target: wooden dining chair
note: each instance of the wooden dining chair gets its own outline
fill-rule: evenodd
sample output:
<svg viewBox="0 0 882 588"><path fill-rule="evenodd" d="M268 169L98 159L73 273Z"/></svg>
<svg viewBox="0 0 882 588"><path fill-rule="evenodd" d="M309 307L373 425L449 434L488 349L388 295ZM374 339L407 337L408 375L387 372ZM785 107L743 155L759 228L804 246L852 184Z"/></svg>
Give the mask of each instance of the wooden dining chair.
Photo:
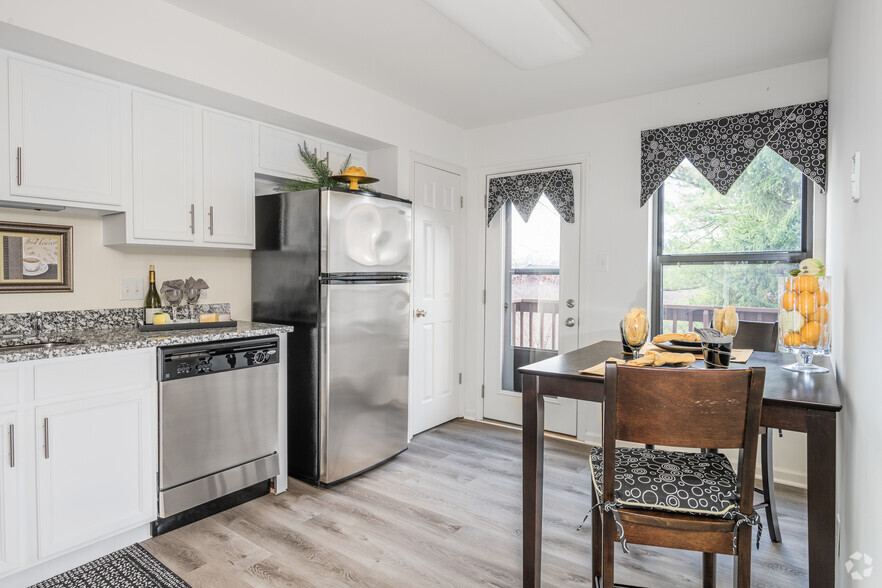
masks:
<svg viewBox="0 0 882 588"><path fill-rule="evenodd" d="M756 450L765 374L764 367L744 370L687 370L625 366L609 362L605 367L603 422L603 446L591 449L592 495L592 558L594 586L614 587L614 549L617 538L627 552L629 543L682 549L703 552L703 586L715 585L716 554L735 554L735 587L749 587L752 527L760 522L753 508ZM671 447L741 449L737 471L723 454L624 447L616 448L616 441Z"/></svg>
<svg viewBox="0 0 882 588"><path fill-rule="evenodd" d="M755 489L763 495L763 501L754 505L755 509L764 509L766 516L769 535L772 542L781 543L782 537L777 512L775 492L773 464L773 443L774 435L765 427L760 427L760 455L762 478L762 487ZM737 333L732 344L736 348L773 352L777 350L778 336L778 322L762 322L740 321Z"/></svg>

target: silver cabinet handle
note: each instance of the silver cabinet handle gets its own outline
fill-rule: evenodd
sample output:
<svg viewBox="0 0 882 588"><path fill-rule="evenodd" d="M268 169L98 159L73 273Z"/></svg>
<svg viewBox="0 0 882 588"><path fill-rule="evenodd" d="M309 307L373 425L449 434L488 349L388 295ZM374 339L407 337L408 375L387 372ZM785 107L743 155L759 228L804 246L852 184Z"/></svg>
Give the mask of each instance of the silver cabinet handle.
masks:
<svg viewBox="0 0 882 588"><path fill-rule="evenodd" d="M571 317L570 317L565 320L565 326L570 327L576 326L575 325L575 319Z"/></svg>
<svg viewBox="0 0 882 588"><path fill-rule="evenodd" d="M49 459L49 422L48 417L44 417L44 459Z"/></svg>
<svg viewBox="0 0 882 588"><path fill-rule="evenodd" d="M17 185L20 186L22 185L22 148L18 146L17 150L17 154L16 158L17 162Z"/></svg>
<svg viewBox="0 0 882 588"><path fill-rule="evenodd" d="M572 299L568 299L566 302L566 306L569 308L573 308L575 305L575 301Z"/></svg>
<svg viewBox="0 0 882 588"><path fill-rule="evenodd" d="M418 318L422 318L426 316L427 314L425 310L421 309L416 309L415 313L415 317Z"/></svg>
<svg viewBox="0 0 882 588"><path fill-rule="evenodd" d="M190 218L190 226L191 234L195 234L195 205L191 203L189 212Z"/></svg>
<svg viewBox="0 0 882 588"><path fill-rule="evenodd" d="M10 454L10 468L15 468L15 443L14 428L14 424L9 424L9 432Z"/></svg>
<svg viewBox="0 0 882 588"><path fill-rule="evenodd" d="M213 236L213 206L209 206L209 234Z"/></svg>

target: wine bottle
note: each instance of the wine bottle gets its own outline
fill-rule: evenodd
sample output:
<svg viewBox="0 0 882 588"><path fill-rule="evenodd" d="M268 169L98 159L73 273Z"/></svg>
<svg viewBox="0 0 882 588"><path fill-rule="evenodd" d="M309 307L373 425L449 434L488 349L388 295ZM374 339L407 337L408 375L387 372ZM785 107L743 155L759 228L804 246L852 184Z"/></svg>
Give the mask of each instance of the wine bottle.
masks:
<svg viewBox="0 0 882 588"><path fill-rule="evenodd" d="M161 300L155 284L155 272L154 265L149 265L149 285L144 302L144 324L153 324L153 316L162 312Z"/></svg>

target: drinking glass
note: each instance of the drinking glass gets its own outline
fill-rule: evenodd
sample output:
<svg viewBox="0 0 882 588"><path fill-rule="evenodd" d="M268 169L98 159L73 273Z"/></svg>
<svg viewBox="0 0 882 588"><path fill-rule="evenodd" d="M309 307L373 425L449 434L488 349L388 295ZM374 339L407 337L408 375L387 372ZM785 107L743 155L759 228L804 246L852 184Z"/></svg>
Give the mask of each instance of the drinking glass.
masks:
<svg viewBox="0 0 882 588"><path fill-rule="evenodd" d="M627 347L634 358L639 357L639 351L647 341L648 335L648 321L645 320L641 321L636 321L632 323L630 330L626 330L625 320L620 321L620 333L623 344L623 348Z"/></svg>
<svg viewBox="0 0 882 588"><path fill-rule="evenodd" d="M177 309L181 302L183 297L183 293L179 290L174 289L170 289L165 292L166 301L171 305L172 314L171 318L173 323L177 320L176 313Z"/></svg>

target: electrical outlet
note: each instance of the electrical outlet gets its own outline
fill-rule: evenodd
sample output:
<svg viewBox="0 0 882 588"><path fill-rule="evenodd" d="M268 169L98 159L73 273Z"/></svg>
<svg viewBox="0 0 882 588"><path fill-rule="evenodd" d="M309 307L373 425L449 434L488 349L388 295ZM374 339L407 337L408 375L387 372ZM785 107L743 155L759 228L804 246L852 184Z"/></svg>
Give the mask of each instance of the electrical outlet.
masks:
<svg viewBox="0 0 882 588"><path fill-rule="evenodd" d="M145 296L144 283L142 278L122 278L120 281L120 300L143 300Z"/></svg>

